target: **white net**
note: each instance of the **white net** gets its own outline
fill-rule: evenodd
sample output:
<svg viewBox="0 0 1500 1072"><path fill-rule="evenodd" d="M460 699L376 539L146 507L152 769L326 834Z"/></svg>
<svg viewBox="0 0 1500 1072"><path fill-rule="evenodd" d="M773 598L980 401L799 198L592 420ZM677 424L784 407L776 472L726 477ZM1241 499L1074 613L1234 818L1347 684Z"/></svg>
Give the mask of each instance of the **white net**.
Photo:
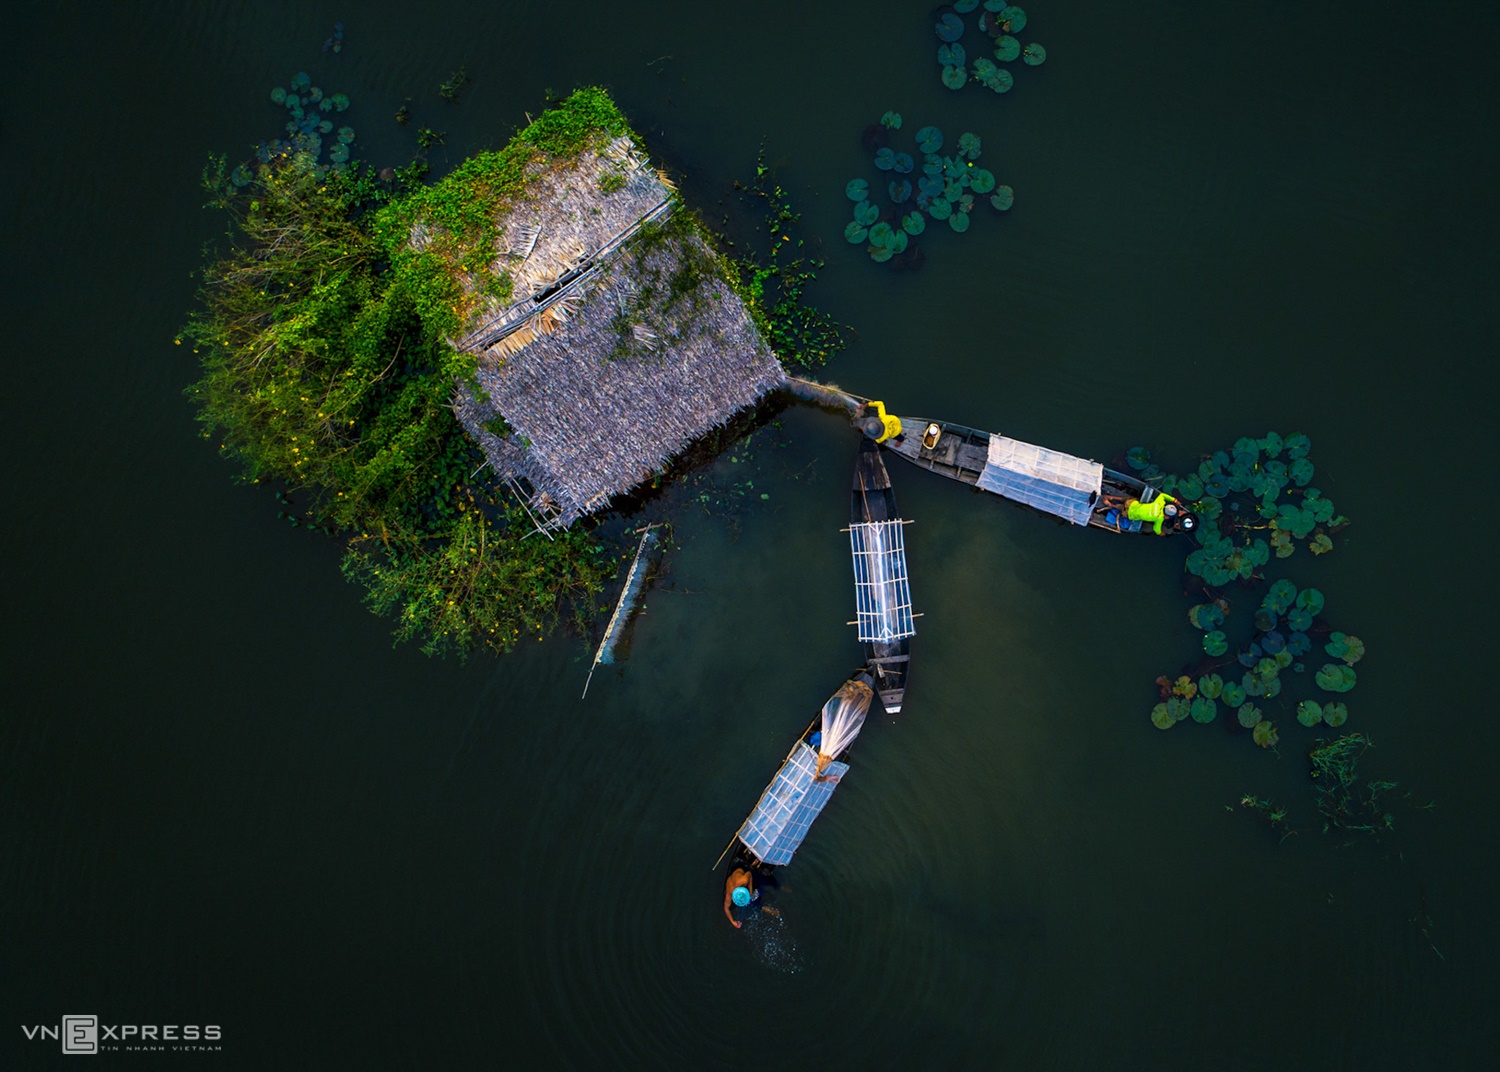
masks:
<svg viewBox="0 0 1500 1072"><path fill-rule="evenodd" d="M860 732L872 701L873 691L869 685L855 681L847 681L823 707L819 751L819 766L825 766L825 756L829 761L844 751Z"/></svg>

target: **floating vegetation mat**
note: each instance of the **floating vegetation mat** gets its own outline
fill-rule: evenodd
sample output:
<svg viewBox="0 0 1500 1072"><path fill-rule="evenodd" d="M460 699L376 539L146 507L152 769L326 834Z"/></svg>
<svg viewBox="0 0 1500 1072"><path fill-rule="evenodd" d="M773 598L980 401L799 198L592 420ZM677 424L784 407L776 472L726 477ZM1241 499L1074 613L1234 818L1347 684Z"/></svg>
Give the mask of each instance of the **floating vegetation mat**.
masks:
<svg viewBox="0 0 1500 1072"><path fill-rule="evenodd" d="M1291 557L1301 542L1315 557L1334 549L1333 536L1350 523L1312 483L1315 473L1308 436L1298 434L1285 437L1273 432L1261 439L1241 438L1231 450L1214 452L1187 474L1168 473L1152 462L1150 452L1138 446L1125 452L1124 464L1142 478L1189 504L1201 521L1183 568L1194 578L1200 598L1186 610L1187 621L1201 633L1201 658L1178 677L1158 677L1159 702L1151 709L1151 723L1162 730L1189 719L1203 724L1217 720L1221 707L1235 714L1228 727L1248 732L1256 745L1275 749L1281 734L1268 712L1272 701L1304 727L1342 727L1350 712L1339 696L1354 689L1358 676L1354 666L1365 656L1365 645L1358 637L1334 629L1325 617L1326 599L1321 590L1266 576L1272 563Z"/></svg>
<svg viewBox="0 0 1500 1072"><path fill-rule="evenodd" d="M1014 83L1014 76L1007 66L1017 60L1029 66L1039 66L1047 60L1046 48L1036 43L1022 44L1016 36L1027 27L1028 17L1023 8L995 0L958 0L950 6L938 9L933 28L938 41L937 60L943 85L956 92L973 82L997 94L1008 93ZM969 26L965 16L973 16L976 34L966 36Z"/></svg>

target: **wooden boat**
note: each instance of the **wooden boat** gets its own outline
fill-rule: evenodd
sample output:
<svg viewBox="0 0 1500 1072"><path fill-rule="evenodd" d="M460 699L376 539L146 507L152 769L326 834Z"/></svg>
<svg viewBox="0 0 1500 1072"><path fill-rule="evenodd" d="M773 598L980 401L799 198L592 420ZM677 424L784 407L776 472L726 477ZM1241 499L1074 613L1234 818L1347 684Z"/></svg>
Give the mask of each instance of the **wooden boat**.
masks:
<svg viewBox="0 0 1500 1072"><path fill-rule="evenodd" d="M1124 503L1130 498L1149 504L1163 492L1132 476L1106 468L1099 463L964 426L918 418L886 416L878 403L871 403L860 423L868 439L873 437L892 452L918 466L1078 524L1094 526L1111 532L1152 533L1151 525L1126 519ZM1185 509L1163 527L1163 534L1194 531L1198 519Z"/></svg>
<svg viewBox="0 0 1500 1072"><path fill-rule="evenodd" d="M731 855L730 872L738 866L768 876L772 868L789 863L807 835L811 825L829 801L838 782L849 769L848 754L867 716L879 710L879 698L872 675L862 669L841 685L798 738L783 763L719 860ZM827 755L830 761L819 768L820 755Z"/></svg>
<svg viewBox="0 0 1500 1072"><path fill-rule="evenodd" d="M876 442L863 437L857 456L852 486L851 543L855 573L857 622L866 653L866 664L886 712L896 715L901 710L909 671L910 651L914 625L900 518L890 481Z"/></svg>

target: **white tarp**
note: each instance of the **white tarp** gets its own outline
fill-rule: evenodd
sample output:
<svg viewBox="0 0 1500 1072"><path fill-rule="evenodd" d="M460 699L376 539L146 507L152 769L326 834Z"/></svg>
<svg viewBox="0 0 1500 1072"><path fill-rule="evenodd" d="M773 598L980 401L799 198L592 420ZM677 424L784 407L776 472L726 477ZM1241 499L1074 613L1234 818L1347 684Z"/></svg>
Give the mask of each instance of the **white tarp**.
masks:
<svg viewBox="0 0 1500 1072"><path fill-rule="evenodd" d="M1097 496L1102 488L1103 466L1099 463L993 434L989 442L986 464L977 482L981 488L1066 519L1075 524L1088 524Z"/></svg>

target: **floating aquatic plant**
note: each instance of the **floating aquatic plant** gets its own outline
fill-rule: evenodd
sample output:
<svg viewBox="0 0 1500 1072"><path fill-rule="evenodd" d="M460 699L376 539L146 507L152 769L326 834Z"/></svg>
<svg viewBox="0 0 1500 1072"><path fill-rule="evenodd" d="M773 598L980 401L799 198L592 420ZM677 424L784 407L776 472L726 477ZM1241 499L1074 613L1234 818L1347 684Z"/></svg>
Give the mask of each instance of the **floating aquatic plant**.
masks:
<svg viewBox="0 0 1500 1072"><path fill-rule="evenodd" d="M1273 722L1263 720L1257 723L1252 732L1254 743L1263 748L1274 748L1280 739Z"/></svg>
<svg viewBox="0 0 1500 1072"><path fill-rule="evenodd" d="M857 220L852 220L846 227L844 232L845 240L852 244L861 244L865 242L868 235L868 228Z"/></svg>
<svg viewBox="0 0 1500 1072"><path fill-rule="evenodd" d="M1009 185L1000 185L995 188L994 194L990 198L990 204L998 211L1005 211L1010 209L1014 202L1014 191Z"/></svg>
<svg viewBox="0 0 1500 1072"><path fill-rule="evenodd" d="M1218 657L1223 655L1229 650L1226 635L1222 630L1213 630L1205 634L1202 643L1204 652L1212 657Z"/></svg>
<svg viewBox="0 0 1500 1072"><path fill-rule="evenodd" d="M1327 691L1341 693L1350 691L1356 685L1356 673L1352 667L1346 664L1338 664L1330 663L1324 665L1315 676L1315 680L1318 686Z"/></svg>
<svg viewBox="0 0 1500 1072"><path fill-rule="evenodd" d="M1044 63L1046 59L1046 49L1041 45L1033 42L1026 45L1022 55L1023 62L1031 66L1038 66Z"/></svg>
<svg viewBox="0 0 1500 1072"><path fill-rule="evenodd" d="M999 24L1005 33L1014 33L1023 30L1027 23L1027 14L1020 6L1008 5L1001 8L998 13Z"/></svg>
<svg viewBox="0 0 1500 1072"><path fill-rule="evenodd" d="M952 212L948 218L948 222L953 231L960 233L967 231L970 225L970 220L969 215L966 211Z"/></svg>
<svg viewBox="0 0 1500 1072"><path fill-rule="evenodd" d="M889 184L888 189L890 200L896 204L903 204L911 199L913 189L910 181L904 179L900 180L894 180Z"/></svg>
<svg viewBox="0 0 1500 1072"><path fill-rule="evenodd" d="M918 148L924 155L929 156L935 154L942 148L944 141L941 130L934 126L925 126L918 131L916 137Z"/></svg>
<svg viewBox="0 0 1500 1072"><path fill-rule="evenodd" d="M1017 39L1008 35L1003 35L996 39L994 54L1001 62L1012 62L1022 54L1022 46Z"/></svg>
<svg viewBox="0 0 1500 1072"><path fill-rule="evenodd" d="M896 155L894 151L888 147L882 147L875 153L874 163L877 168L883 171L894 170L896 163Z"/></svg>
<svg viewBox="0 0 1500 1072"><path fill-rule="evenodd" d="M940 65L947 67L965 68L967 61L967 55L963 45L956 43L940 45L937 51L937 60Z"/></svg>
<svg viewBox="0 0 1500 1072"><path fill-rule="evenodd" d="M903 230L908 234L914 237L923 233L926 226L925 217L920 211L910 213L902 218L901 222Z"/></svg>
<svg viewBox="0 0 1500 1072"><path fill-rule="evenodd" d="M865 201L854 205L854 219L866 228L876 223L880 215L880 210L873 202Z"/></svg>
<svg viewBox="0 0 1500 1072"><path fill-rule="evenodd" d="M961 66L945 66L941 73L941 80L944 86L952 90L960 90L965 86L968 80L968 73L966 68Z"/></svg>
<svg viewBox="0 0 1500 1072"><path fill-rule="evenodd" d="M965 29L963 21L953 12L944 12L939 17L934 29L936 35L941 41L949 43L958 41L963 35Z"/></svg>
<svg viewBox="0 0 1500 1072"><path fill-rule="evenodd" d="M869 195L869 185L867 180L862 178L854 178L847 183L845 192L849 200L859 202L866 200Z"/></svg>
<svg viewBox="0 0 1500 1072"><path fill-rule="evenodd" d="M899 129L902 125L902 117L900 113L888 110L882 116L880 120L881 125L889 129Z"/></svg>

